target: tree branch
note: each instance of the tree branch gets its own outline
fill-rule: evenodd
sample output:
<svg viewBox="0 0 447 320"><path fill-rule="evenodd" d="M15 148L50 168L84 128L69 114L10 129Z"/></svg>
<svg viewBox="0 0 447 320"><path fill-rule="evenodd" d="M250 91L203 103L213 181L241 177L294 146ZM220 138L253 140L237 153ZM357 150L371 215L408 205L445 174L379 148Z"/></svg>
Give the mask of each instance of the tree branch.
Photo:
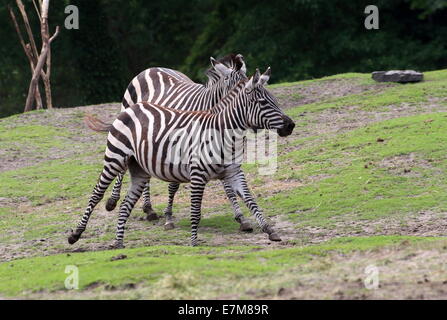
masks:
<svg viewBox="0 0 447 320"><path fill-rule="evenodd" d="M50 77L51 71L51 43L58 35L60 30L58 25L54 33L50 38L48 22L48 18L49 0L40 0L40 11L35 0L32 0L35 9L40 21L40 25L42 42L42 47L39 55L37 49L37 48L27 15L22 0L16 0L16 3L22 16L30 43L26 43L21 33L17 20L11 7L8 8L21 44L29 61L31 69L32 76L28 91L24 112L32 110L33 106L33 102L35 99L37 109L41 109L43 107L42 100L39 90L39 78L42 77L45 89L47 108L52 110L53 106L52 103ZM46 72L43 70L46 64Z"/></svg>
<svg viewBox="0 0 447 320"><path fill-rule="evenodd" d="M41 19L41 15L38 7L36 3L36 0L33 0L33 4L35 8L37 14L39 18L40 21Z"/></svg>
<svg viewBox="0 0 447 320"><path fill-rule="evenodd" d="M25 8L21 0L16 0L17 5L21 13L30 42L33 54L35 58L34 64L35 63L37 62L38 53L37 48L32 32L27 15L25 9Z"/></svg>
<svg viewBox="0 0 447 320"><path fill-rule="evenodd" d="M59 32L59 26L57 26L54 34L50 39L46 38L43 43L42 49L35 69L33 75L29 88L28 94L25 107L25 112L32 110L32 98L36 89L38 80L42 69L47 57L48 51L49 51L51 42L58 36ZM43 12L41 17L44 17Z"/></svg>
<svg viewBox="0 0 447 320"><path fill-rule="evenodd" d="M31 74L33 74L35 66L34 65L34 61L30 46L29 44L25 44L25 42L23 38L18 24L14 13L11 7L9 5L8 7L14 26L19 38L19 40L26 55L30 64L31 72ZM41 97L39 88L37 86L35 94L35 98L37 106L36 105L37 109L44 107L43 106L42 99Z"/></svg>

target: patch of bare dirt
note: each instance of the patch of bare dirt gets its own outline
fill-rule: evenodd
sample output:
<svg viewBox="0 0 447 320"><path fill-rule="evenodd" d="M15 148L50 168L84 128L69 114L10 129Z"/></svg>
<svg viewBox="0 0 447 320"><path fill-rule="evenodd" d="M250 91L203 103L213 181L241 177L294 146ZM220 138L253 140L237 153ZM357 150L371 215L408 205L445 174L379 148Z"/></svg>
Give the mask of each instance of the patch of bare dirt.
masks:
<svg viewBox="0 0 447 320"><path fill-rule="evenodd" d="M384 235L435 236L445 236L447 233L447 213L443 212L434 212L429 210L425 210L411 215L406 215L405 218L401 217L389 217L372 221L367 220L359 221L355 219L351 219L348 226L345 222L335 222L335 228L313 227L302 227L302 236L307 237L310 243L318 243L339 237L362 236Z"/></svg>
<svg viewBox="0 0 447 320"><path fill-rule="evenodd" d="M11 238L0 245L0 261L8 261L26 257L51 255L65 253L108 250L114 238L117 220L117 208L112 212L106 211L104 207L105 201L101 201L93 212L86 230L79 241L73 245L67 244L67 238L81 217L87 202L87 195L85 200L73 205L72 201L60 201L38 207L33 207L28 203L20 204L17 209L23 221L23 226L17 225L5 231L3 236ZM141 209L142 201L138 202L126 224L125 243L127 248L157 245L190 245L190 227L179 227L178 222L182 219L189 219L189 192L184 188L177 199L174 211L174 221L177 227L173 230L164 231L164 217L159 220L149 222L144 219L145 215ZM277 246L290 245L289 241L294 239L298 236L292 222L281 219L281 213L275 216L267 218L275 228L283 241L279 243L275 243L268 240L268 236L259 229L255 220L252 216L246 216L255 229L252 233L239 232L239 224L234 222L234 232L223 232L218 228L203 227L199 228L199 239L201 239L201 245L210 246L246 245ZM26 214L40 212L44 218L47 207L52 211L56 208L62 213L69 214L73 216L70 222L59 222L56 232L32 238L26 236L26 232L32 231L26 223ZM207 188L204 199L202 217L206 218L222 214L222 205L231 207L219 182L214 184L213 188ZM166 203L167 197L163 195L153 197L153 203ZM210 213L209 208L218 208ZM240 202L241 208L245 205ZM157 212L160 216L163 212ZM39 228L43 226L35 225Z"/></svg>
<svg viewBox="0 0 447 320"><path fill-rule="evenodd" d="M271 89L271 92L276 95L283 109L287 109L310 103L318 102L348 95L357 94L367 91L378 91L396 85L388 83L363 84L359 84L358 79L335 79L320 81L316 83L294 85L278 88Z"/></svg>
<svg viewBox="0 0 447 320"><path fill-rule="evenodd" d="M403 242L401 246L373 251L357 253L353 255L334 255L327 265L322 267L316 266L316 270L298 277L294 286L279 289L272 297L282 299L334 299L339 300L356 299L447 299L447 280L444 270L444 262L447 257L447 250L443 248L432 248L408 249ZM366 270L367 266L377 268L377 286L366 288L368 274Z"/></svg>
<svg viewBox="0 0 447 320"><path fill-rule="evenodd" d="M416 177L421 176L421 173L413 171L413 168L427 168L433 170L434 168L432 164L429 160L425 159L420 159L413 153L405 155L401 155L383 159L378 165L379 167L387 169L389 173L396 175L403 176L409 176Z"/></svg>
<svg viewBox="0 0 447 320"><path fill-rule="evenodd" d="M255 219L248 217L247 218L256 231L249 233L238 231L230 234L217 231L216 229L213 233L213 237L205 244L215 246L244 245L252 245L265 247L278 248L288 246L294 246L298 235L298 231L295 227L294 224L278 215L279 216L269 217L266 219L279 235L282 241L278 242L273 242L268 239L268 235L262 232L257 225Z"/></svg>

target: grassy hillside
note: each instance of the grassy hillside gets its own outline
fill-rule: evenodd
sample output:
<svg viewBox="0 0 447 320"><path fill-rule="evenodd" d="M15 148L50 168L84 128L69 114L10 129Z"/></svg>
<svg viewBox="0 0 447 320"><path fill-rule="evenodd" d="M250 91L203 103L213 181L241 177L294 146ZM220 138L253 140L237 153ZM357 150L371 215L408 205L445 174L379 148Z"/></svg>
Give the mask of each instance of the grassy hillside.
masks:
<svg viewBox="0 0 447 320"><path fill-rule="evenodd" d="M314 80L270 86L280 103L297 123L294 133L286 138L279 138L279 168L273 176L258 175L259 165L244 165L251 188L264 212L283 238L282 243L271 243L257 227L252 234L241 233L219 182L211 182L206 189L199 235L203 245L196 248L189 247L189 198L187 185L181 186L174 209L176 229L164 232L163 221L146 222L139 203L127 225L125 250L105 250L114 237L117 213L106 212L103 201L93 213L89 226L80 241L73 246L66 244L66 237L80 218L101 169L106 136L89 131L82 122L84 113L92 113L107 121L114 119L119 109L118 104L41 111L0 119L0 283L0 297L55 298L256 298L446 298L447 279L443 265L447 255L447 173L446 137L447 125L447 70L426 73L425 81L417 84L377 84L367 74L345 74ZM152 197L156 209L161 214L167 199L167 183L153 180ZM76 265L79 269L79 290L65 290L66 265ZM365 268L372 265L378 267L380 284L378 290L367 290L363 283L367 275ZM256 221L243 209L254 226Z"/></svg>

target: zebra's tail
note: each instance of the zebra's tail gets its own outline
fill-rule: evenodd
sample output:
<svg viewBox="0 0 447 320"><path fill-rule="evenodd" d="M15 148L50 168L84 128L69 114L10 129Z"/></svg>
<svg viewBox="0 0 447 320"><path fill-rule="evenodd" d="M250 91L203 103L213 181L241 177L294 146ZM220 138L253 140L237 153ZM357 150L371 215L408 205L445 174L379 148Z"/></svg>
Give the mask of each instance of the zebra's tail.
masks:
<svg viewBox="0 0 447 320"><path fill-rule="evenodd" d="M107 132L112 128L112 124L110 123L106 123L93 116L94 115L87 114L86 116L85 114L84 120L85 124L91 129L98 132Z"/></svg>

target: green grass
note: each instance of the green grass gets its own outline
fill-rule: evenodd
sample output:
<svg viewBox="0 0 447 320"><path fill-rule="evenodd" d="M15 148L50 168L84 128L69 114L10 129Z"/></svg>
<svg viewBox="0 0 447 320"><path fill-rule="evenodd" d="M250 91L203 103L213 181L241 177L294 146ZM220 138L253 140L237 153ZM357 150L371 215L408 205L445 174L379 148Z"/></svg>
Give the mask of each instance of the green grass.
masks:
<svg viewBox="0 0 447 320"><path fill-rule="evenodd" d="M235 221L233 214L225 214L223 215L217 214L210 217L206 217L206 215L201 219L200 226L204 228L211 228L217 231L229 233L233 233L240 225ZM191 224L189 219L183 219L179 221L178 225L185 229L189 230Z"/></svg>
<svg viewBox="0 0 447 320"><path fill-rule="evenodd" d="M355 106L359 109L369 111L380 110L385 107L395 105L399 106L404 105L417 105L423 103L429 103L429 99L439 99L445 96L447 88L447 72L444 70L439 71L427 72L425 78L424 82L409 84L398 84L390 87L379 92L375 90L368 90L361 93L344 96L304 105L304 106L290 110L288 114L293 117L297 116L304 111L314 113L333 108L340 108L348 106ZM293 85L297 83L292 83L288 85Z"/></svg>
<svg viewBox="0 0 447 320"><path fill-rule="evenodd" d="M279 250L257 250L261 248L247 246L241 247L195 247L160 246L121 250L65 254L16 260L0 264L0 293L10 296L15 296L44 290L50 292L65 290L64 283L66 277L65 270L66 266L75 265L79 271L79 286L82 291L95 284L118 288L123 288L130 283L151 286L154 292L160 284L159 280L169 275L180 279L187 275L197 275L201 280L195 279L191 285L199 287L205 284L215 286L216 294L222 287L231 292L230 282L243 278L250 278L254 281L260 281L278 272L307 262L312 259L323 257L335 252L348 254L353 251L361 251L398 244L404 241L420 241L436 240L436 238L403 237L395 236L380 236L365 238L341 238L319 245L304 247L287 248ZM119 254L127 254L127 259L111 261L111 258ZM172 287L172 296L177 295L176 291L185 289L181 285Z"/></svg>
<svg viewBox="0 0 447 320"><path fill-rule="evenodd" d="M49 149L52 148L62 147L67 140L68 139L63 139L70 136L69 131L59 128L55 128L50 126L34 125L27 125L11 126L8 122L4 121L0 125L0 144L1 148L9 151L20 150L25 147L36 150L40 153Z"/></svg>
<svg viewBox="0 0 447 320"><path fill-rule="evenodd" d="M322 179L291 191L273 196L264 201L264 205L281 213L288 213L290 217L305 224L318 225L327 225L333 223L338 216L345 215L347 220L376 219L397 214L416 212L425 208L442 211L447 209L445 202L439 200L447 198L447 157L444 151L447 113L434 113L384 121L339 135L320 144L317 143L307 148L291 152L283 156L282 160L290 164L281 168L277 175L279 179L311 180L312 176L323 175ZM413 162L391 170L382 163L394 157L413 157ZM299 166L301 170L291 171L286 169L291 166ZM385 140L378 142L378 138ZM403 170L412 170L407 173Z"/></svg>
<svg viewBox="0 0 447 320"><path fill-rule="evenodd" d="M101 171L102 166L100 162L90 163L83 160L53 160L37 165L0 173L0 179L2 182L0 185L0 194L9 198L18 200L18 198L24 197L35 204L42 204L50 201L67 199L86 194L86 190L92 190Z"/></svg>
<svg viewBox="0 0 447 320"><path fill-rule="evenodd" d="M289 286L287 274L300 275L315 262L322 265L333 264L333 255L354 255L382 248L393 249L405 240L414 245L420 242L441 240L437 238L406 236L380 236L388 220L405 227L413 216L429 211L440 216L447 210L447 158L445 154L447 119L446 107L447 69L425 73L425 82L405 85L386 85L373 83L369 74L350 73L305 81L268 86L272 88L289 87L291 91L278 99L299 99L305 95L292 89L311 85L324 90L326 84L342 79L348 84L365 87L367 91L338 97L326 97L322 100L287 110L288 114L297 121L296 134L285 144L278 140L280 153L278 170L273 177L259 176L256 171L262 164L245 164L244 168L259 204L266 216L274 217L299 231L296 238L271 250L267 245L234 247L222 241L219 245L193 248L171 244L188 244L190 226L188 201L174 206L177 229L165 232L162 224L132 221L127 225L126 238L136 248L114 251L98 251L40 256L49 252L72 250L66 243L66 230L74 226L85 206L102 168L103 135L96 134L95 143L87 145L72 138L73 132L82 121L82 111L64 118L65 123L72 123L72 131L51 126L52 113L39 111L0 120L0 143L2 154L21 152L20 156L29 160L26 166L0 172L0 200L5 203L0 209L0 242L21 256L28 255L32 257L0 263L0 296L14 297L46 295L75 298L87 293L99 297L95 290L116 289L119 298L164 298L219 297L244 292L277 278ZM357 112L387 112L398 106L414 115L377 122L340 133L314 133L300 136L301 131L308 133L317 123L321 113L339 109L355 119ZM199 236L208 244L216 237L230 241L238 231L230 206L219 202L203 208ZM100 222L86 231L80 245L90 246L112 241L116 222L103 212ZM376 235L368 237L341 237L316 245L306 227L317 229L325 236L332 231L350 235L364 232L359 223L370 226ZM80 274L80 292L68 292L64 289L65 269L67 265L78 265ZM296 188L279 191L269 189L268 180L298 182ZM153 195L165 195L167 184L154 180L150 188ZM76 152L57 160L44 159L48 156L74 147ZM126 254L128 259L114 261L109 259L121 253ZM155 207L160 214L166 203L155 201ZM130 283L140 288L131 293L126 291ZM138 207L131 215L143 215ZM45 117L44 122L36 121L41 113ZM424 227L437 222L430 219Z"/></svg>
<svg viewBox="0 0 447 320"><path fill-rule="evenodd" d="M354 80L359 81L360 80L364 81L369 80L370 76L371 75L359 73L344 73L346 74L341 74L324 77L322 78L306 80L302 81L290 82L286 82L277 84L273 84L268 86L269 89L280 88L284 87L297 86L295 85L305 86L313 84L317 84L330 80L338 80L343 79Z"/></svg>

